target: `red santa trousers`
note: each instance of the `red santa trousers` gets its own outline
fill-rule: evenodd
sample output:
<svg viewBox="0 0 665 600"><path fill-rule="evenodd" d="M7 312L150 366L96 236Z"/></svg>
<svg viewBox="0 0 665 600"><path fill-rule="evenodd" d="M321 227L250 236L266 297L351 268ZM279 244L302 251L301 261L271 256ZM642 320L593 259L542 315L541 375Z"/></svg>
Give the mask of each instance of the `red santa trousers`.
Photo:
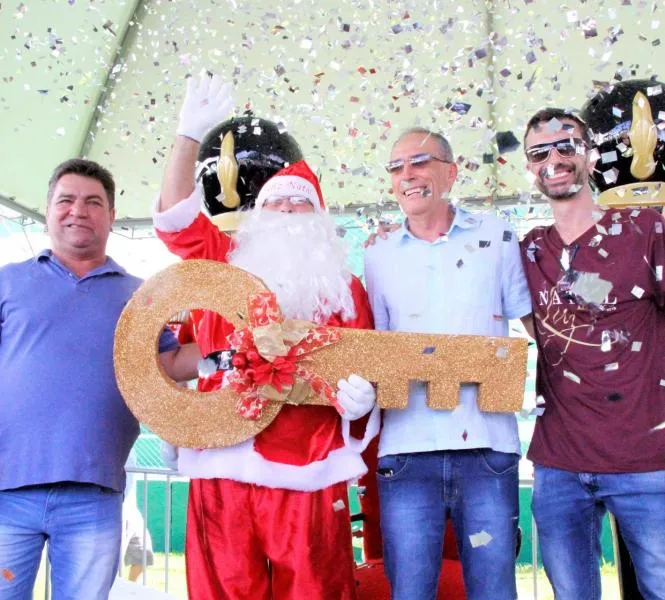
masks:
<svg viewBox="0 0 665 600"><path fill-rule="evenodd" d="M276 489L224 479L192 479L189 494L186 552L189 600L355 600L354 564L346 482L340 482L321 490L310 492Z"/></svg>

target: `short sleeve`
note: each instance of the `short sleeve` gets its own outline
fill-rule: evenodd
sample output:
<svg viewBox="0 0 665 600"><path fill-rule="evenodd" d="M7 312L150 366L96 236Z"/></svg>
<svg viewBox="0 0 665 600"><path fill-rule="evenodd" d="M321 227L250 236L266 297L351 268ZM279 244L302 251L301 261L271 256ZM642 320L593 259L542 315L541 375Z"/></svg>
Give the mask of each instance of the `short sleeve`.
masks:
<svg viewBox="0 0 665 600"><path fill-rule="evenodd" d="M503 235L502 248L503 259L502 264L501 284L502 288L501 293L503 314L508 319L522 318L532 312L531 298L526 279L520 253L520 248L516 234L507 224Z"/></svg>

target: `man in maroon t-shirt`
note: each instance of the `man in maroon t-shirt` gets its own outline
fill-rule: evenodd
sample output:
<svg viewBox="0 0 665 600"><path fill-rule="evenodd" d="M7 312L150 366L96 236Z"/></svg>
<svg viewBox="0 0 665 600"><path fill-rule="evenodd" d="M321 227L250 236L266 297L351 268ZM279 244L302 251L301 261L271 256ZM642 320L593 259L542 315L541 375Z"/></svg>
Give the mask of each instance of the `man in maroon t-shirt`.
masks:
<svg viewBox="0 0 665 600"><path fill-rule="evenodd" d="M544 401L544 413L538 418L528 456L535 464L533 513L537 523L544 565L558 600L595 600L601 598L599 565L601 519L607 510L615 514L636 569L639 588L645 598L665 598L665 352L665 284L662 277L665 260L664 220L652 209L601 210L594 202L588 176L595 164L588 145L589 129L577 116L559 109L544 109L535 114L528 123L524 142L528 167L539 190L550 200L555 225L532 229L522 242L522 255L533 304L535 337L538 345L537 392Z"/></svg>

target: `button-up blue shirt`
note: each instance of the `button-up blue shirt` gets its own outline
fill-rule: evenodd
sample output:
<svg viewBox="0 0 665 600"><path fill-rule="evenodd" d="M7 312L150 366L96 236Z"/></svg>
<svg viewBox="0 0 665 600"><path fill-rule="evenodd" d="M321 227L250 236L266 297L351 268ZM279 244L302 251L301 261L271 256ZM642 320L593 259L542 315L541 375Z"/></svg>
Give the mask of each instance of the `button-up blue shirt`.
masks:
<svg viewBox="0 0 665 600"><path fill-rule="evenodd" d="M531 302L520 257L517 237L508 224L493 214L473 214L458 208L448 232L432 242L417 238L408 230L408 221L385 240L378 239L365 253L365 275L367 288L374 315L376 329L409 332L495 336L508 336L508 321L531 313ZM521 453L516 420L513 414L479 412L477 405L477 384L461 385L458 406L454 411L431 409L426 404L426 383L410 382L408 407L403 410L385 410L378 455L451 449L490 448L498 451ZM399 357L394 357L395 368L400 369Z"/></svg>

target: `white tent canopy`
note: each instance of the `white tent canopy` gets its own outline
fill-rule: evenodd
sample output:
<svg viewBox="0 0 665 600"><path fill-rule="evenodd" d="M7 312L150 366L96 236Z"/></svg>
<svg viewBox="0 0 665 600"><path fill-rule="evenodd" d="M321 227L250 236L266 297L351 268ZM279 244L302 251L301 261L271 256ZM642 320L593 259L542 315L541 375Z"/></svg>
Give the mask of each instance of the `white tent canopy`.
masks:
<svg viewBox="0 0 665 600"><path fill-rule="evenodd" d="M186 75L210 69L233 81L238 114L246 108L282 124L298 140L308 161L319 172L328 204L375 204L390 200L389 183L382 168L397 131L416 124L440 130L450 138L461 168L456 195L498 201L528 202L532 186L526 178L522 153L497 147L497 132L512 132L520 142L527 117L543 105L580 107L595 87L631 77L650 78L665 57L660 41L661 20L665 20L665 2L653 0L591 0L566 4L544 0L394 0L288 0L279 4L250 0L131 0L18 0L0 3L0 119L2 179L0 183L0 203L41 220L48 177L55 164L74 156L90 157L111 169L117 179L119 225L146 223L175 128Z"/></svg>

